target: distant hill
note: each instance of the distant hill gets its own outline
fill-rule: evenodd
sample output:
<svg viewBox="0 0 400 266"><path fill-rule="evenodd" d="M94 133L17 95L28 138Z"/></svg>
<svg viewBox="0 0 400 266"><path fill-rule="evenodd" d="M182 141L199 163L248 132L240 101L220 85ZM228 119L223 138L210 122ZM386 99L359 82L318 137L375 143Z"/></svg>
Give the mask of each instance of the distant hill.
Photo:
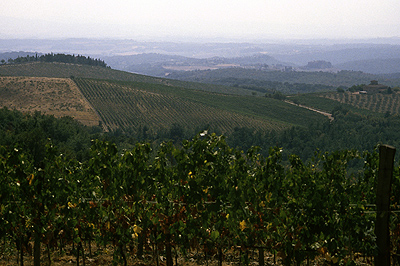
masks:
<svg viewBox="0 0 400 266"><path fill-rule="evenodd" d="M271 82L278 82L283 85L294 84L304 84L304 89L298 90L297 89L283 91L286 93L299 93L314 92L324 90L336 90L336 88L340 86L349 87L355 84L365 84L374 79L381 79L375 75L352 71L341 71L337 73L326 72L296 71L291 71L287 72L283 71L262 71L253 69L232 68L228 69L220 69L208 71L198 71L176 72L172 73L169 77L175 79L224 85L234 85L229 83L233 80L237 80L237 85L258 84L261 88L263 81L266 86ZM322 85L321 88L312 88L318 84Z"/></svg>
<svg viewBox="0 0 400 266"><path fill-rule="evenodd" d="M171 55L151 53L144 53L135 55L106 57L105 60L110 66L116 69L142 74L154 76L164 77L170 73L176 71L204 70L211 69L216 69L236 67L247 68L272 68L277 65L283 67L284 65L288 66L293 64L280 62L269 55L263 54L257 54L250 56L234 57L230 58L222 57L214 57L202 59L175 55Z"/></svg>
<svg viewBox="0 0 400 266"><path fill-rule="evenodd" d="M394 73L400 73L400 58L390 58L386 59L373 59L365 60L351 61L340 64L334 66L339 69L348 70L361 71L367 73L377 74Z"/></svg>
<svg viewBox="0 0 400 266"><path fill-rule="evenodd" d="M53 77L68 78L72 77L81 78L106 79L110 80L131 81L170 85L194 89L216 92L243 95L252 95L252 91L240 88L231 88L224 86L205 84L175 80L164 78L159 78L131 73L103 67L83 65L79 65L59 63L25 63L16 65L12 64L8 65L0 65L0 76L17 76L40 77Z"/></svg>
<svg viewBox="0 0 400 266"><path fill-rule="evenodd" d="M39 56L43 55L40 53L26 52L20 51L18 52L14 51L12 52L8 52L0 53L0 61L3 60L8 61L8 59L14 59L20 57L33 56L37 55Z"/></svg>
<svg viewBox="0 0 400 266"><path fill-rule="evenodd" d="M298 52L275 53L271 53L271 55L278 60L286 62L291 62L298 65L305 65L311 61L322 60L330 62L335 66L341 64L352 61L368 60L375 59L384 59L399 58L400 52L400 45L378 44L339 44L337 45L331 45L324 47L319 47L317 46L312 49L304 49L308 47L306 46L301 47Z"/></svg>

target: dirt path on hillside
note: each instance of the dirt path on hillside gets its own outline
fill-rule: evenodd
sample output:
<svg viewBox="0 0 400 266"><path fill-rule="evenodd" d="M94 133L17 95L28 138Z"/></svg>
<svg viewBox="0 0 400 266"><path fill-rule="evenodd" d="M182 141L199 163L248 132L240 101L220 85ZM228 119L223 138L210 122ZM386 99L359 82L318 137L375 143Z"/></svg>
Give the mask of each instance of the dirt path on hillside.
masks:
<svg viewBox="0 0 400 266"><path fill-rule="evenodd" d="M321 114L328 117L331 120L329 121L333 121L334 119L332 115L332 114L322 111L316 109L303 105L297 104L291 101L287 100L285 100L285 102L296 106L310 110Z"/></svg>

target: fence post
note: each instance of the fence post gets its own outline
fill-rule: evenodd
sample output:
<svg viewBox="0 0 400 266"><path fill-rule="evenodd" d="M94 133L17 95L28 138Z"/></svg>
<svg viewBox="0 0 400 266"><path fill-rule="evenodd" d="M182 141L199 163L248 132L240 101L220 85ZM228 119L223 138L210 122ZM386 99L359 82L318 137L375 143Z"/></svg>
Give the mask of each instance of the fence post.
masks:
<svg viewBox="0 0 400 266"><path fill-rule="evenodd" d="M390 237L389 233L390 195L394 163L394 157L396 149L394 147L387 145L381 145L379 148L379 168L377 184L376 205L377 210L375 230L378 252L375 258L375 266L390 266Z"/></svg>

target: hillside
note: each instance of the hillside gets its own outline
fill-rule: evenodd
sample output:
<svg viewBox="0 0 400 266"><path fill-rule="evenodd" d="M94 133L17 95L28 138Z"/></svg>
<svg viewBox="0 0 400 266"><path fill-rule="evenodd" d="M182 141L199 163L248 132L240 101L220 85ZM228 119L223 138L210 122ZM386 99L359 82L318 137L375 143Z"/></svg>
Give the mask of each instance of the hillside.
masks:
<svg viewBox="0 0 400 266"><path fill-rule="evenodd" d="M18 110L24 112L32 112L39 111L45 114L54 115L55 117L70 116L88 126L98 126L100 119L87 100L85 99L76 85L71 79L61 78L33 77L0 77L0 106Z"/></svg>
<svg viewBox="0 0 400 266"><path fill-rule="evenodd" d="M113 130L119 128L123 130L129 130L146 127L153 131L169 128L174 125L178 125L184 128L201 130L207 127L222 133L232 132L234 128L247 127L263 131L270 130L280 130L294 125L304 126L310 121L322 121L326 119L321 115L271 98L248 96L240 96L226 93L231 88L176 81L133 74L107 68L55 63L33 63L29 64L7 65L0 67L0 74L12 76L32 76L36 78L21 78L21 84L17 92L9 96L7 102L14 102L13 98L29 97L30 92L33 96L40 90L38 85L32 85L36 90L23 90L24 86L28 86L38 77L49 77L65 78L64 82L70 82L75 81L84 97L81 101L87 100L99 115L104 129ZM53 88L53 92L46 93L46 97L40 96L45 103L33 103L36 109L31 106L22 108L42 111L47 113L52 109L53 113L68 115L72 114L62 111L69 110L60 104L53 103L69 97L59 97L64 94L55 82L47 87ZM206 91L207 87L211 91L217 91L223 87L226 91L212 92ZM16 102L12 107L25 105L21 102ZM72 104L68 100L68 107L71 108ZM7 90L8 86L2 86L3 90ZM194 90L197 86L204 90ZM43 80L52 81L52 78ZM4 80L10 79L3 76Z"/></svg>
<svg viewBox="0 0 400 266"><path fill-rule="evenodd" d="M327 92L325 93L316 93L290 96L289 99L298 103L306 105L326 112L330 112L338 107L347 109L347 110L367 116L371 117L375 116L392 115L400 115L400 94L395 92L388 94L381 93L373 94L363 94L347 92L337 93L339 92Z"/></svg>
<svg viewBox="0 0 400 266"><path fill-rule="evenodd" d="M380 80L379 76L359 72L349 71L341 71L337 73L323 72L317 72L295 71L288 72L280 71L265 71L250 69L228 68L230 69L221 69L209 71L198 71L176 72L173 73L168 77L181 80L200 82L223 85L234 85L241 86L250 84L256 85L260 83L267 83L275 82L291 84L303 84L308 87L312 87L312 85L322 85L322 90L326 91L329 86L331 91L340 86L349 87L355 84L366 84L375 79ZM285 91L285 93L310 92L306 89L302 91ZM385 80L385 84L392 85L386 80Z"/></svg>
<svg viewBox="0 0 400 266"><path fill-rule="evenodd" d="M343 93L330 93L324 94L321 96L338 102L353 106L357 108L367 110L378 113L389 114L400 114L400 94L396 93L387 94L379 93L371 95L365 94L360 94L354 93L347 92Z"/></svg>
<svg viewBox="0 0 400 266"><path fill-rule="evenodd" d="M47 77L68 78L72 77L81 78L87 78L111 80L128 81L143 82L147 83L160 84L183 87L193 89L217 92L224 93L244 95L252 95L252 91L241 88L235 88L218 85L205 84L193 82L189 82L163 78L158 78L121 71L108 68L94 66L58 63L45 63L35 63L13 64L0 65L0 76L17 76L40 77Z"/></svg>
<svg viewBox="0 0 400 266"><path fill-rule="evenodd" d="M208 93L192 91L188 93L190 96L180 96L175 92L169 92L170 88L168 88L164 85L158 85L132 82L121 84L118 82L88 79L76 79L76 82L85 96L98 112L107 130L123 129L143 127L145 126L154 131L169 128L175 124L191 129L209 127L214 129L218 129L225 133L231 131L236 127L246 127L255 128L261 130L271 129L278 130L287 127L286 123L281 121L260 116L257 117L235 111L229 108L219 107L204 99L208 97L227 98L231 98L231 96L223 95L211 95ZM195 101L196 96L204 97L202 100ZM173 88L181 92L185 89ZM244 104L239 101L236 101L238 105Z"/></svg>
<svg viewBox="0 0 400 266"><path fill-rule="evenodd" d="M367 73L377 74L392 73L400 73L400 58L389 58L387 59L378 59L360 60L347 62L334 66L340 69L349 70L361 71Z"/></svg>

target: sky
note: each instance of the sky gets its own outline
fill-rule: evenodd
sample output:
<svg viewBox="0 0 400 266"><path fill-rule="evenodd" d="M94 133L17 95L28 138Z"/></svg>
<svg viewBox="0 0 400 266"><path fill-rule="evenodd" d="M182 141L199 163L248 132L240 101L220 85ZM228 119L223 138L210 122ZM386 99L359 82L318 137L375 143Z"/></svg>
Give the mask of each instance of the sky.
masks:
<svg viewBox="0 0 400 266"><path fill-rule="evenodd" d="M1 0L0 5L0 39L15 38L110 38L160 40L177 39L222 39L227 40L275 38L279 39L314 38L336 39L341 38L383 38L400 36L400 0L200 0L33 0Z"/></svg>

